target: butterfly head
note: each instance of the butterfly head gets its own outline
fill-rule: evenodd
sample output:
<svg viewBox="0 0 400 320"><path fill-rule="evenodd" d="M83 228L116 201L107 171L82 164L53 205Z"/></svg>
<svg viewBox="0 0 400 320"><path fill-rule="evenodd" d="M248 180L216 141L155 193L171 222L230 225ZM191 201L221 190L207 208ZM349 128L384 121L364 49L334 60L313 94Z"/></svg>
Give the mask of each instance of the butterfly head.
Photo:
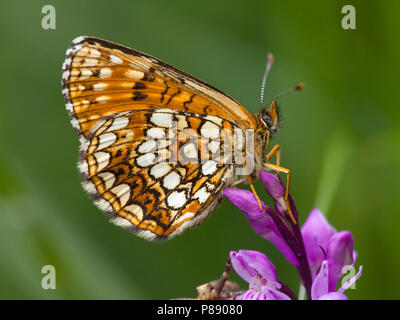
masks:
<svg viewBox="0 0 400 320"><path fill-rule="evenodd" d="M275 100L272 100L272 101L269 108L268 109L264 109L258 114L258 118L264 125L269 132L270 136L277 132L278 128L280 127L281 121L280 109Z"/></svg>

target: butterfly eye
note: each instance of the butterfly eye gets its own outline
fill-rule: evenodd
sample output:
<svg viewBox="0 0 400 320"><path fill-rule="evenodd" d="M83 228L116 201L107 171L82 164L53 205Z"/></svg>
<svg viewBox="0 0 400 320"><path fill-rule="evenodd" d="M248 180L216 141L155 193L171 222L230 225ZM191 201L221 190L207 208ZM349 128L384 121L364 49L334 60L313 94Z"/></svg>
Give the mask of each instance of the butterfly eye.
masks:
<svg viewBox="0 0 400 320"><path fill-rule="evenodd" d="M261 114L262 119L265 123L267 125L268 129L270 132L270 134L274 134L277 130L279 128L280 122L280 114L278 106L275 101L276 100L273 100L269 109Z"/></svg>
<svg viewBox="0 0 400 320"><path fill-rule="evenodd" d="M268 128L271 128L273 126L273 122L269 114L268 113L264 113L263 115L262 113L262 118L266 124Z"/></svg>

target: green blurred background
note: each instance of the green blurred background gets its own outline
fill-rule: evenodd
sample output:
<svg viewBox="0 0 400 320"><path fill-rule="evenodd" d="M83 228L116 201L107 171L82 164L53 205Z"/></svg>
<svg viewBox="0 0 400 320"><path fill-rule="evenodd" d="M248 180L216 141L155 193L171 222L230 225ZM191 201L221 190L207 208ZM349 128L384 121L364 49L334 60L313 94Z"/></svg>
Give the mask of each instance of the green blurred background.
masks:
<svg viewBox="0 0 400 320"><path fill-rule="evenodd" d="M400 206L399 202L400 156L399 60L400 54L400 1L214 1L21 1L1 0L0 5L0 84L0 299L154 299L196 296L195 286L220 277L229 250L253 249L265 252L277 267L279 279L297 291L299 286L297 273L274 247L254 233L240 212L225 199L203 225L167 242L150 243L110 224L89 199L81 187L76 165L78 154L78 139L69 122L61 91L61 68L67 46L79 34L101 37L153 55L219 88L235 98L253 112L258 111L260 88L267 51L275 54L275 62L267 84L266 95L270 97L303 80L306 89L280 99L284 124L273 141L282 145L282 164L293 171L292 192L303 222L311 209L318 206L338 230L348 229L354 234L359 263L365 267L356 289L347 292L351 299L400 299L399 254ZM57 290L41 289L42 266L49 264L56 267ZM348 3L356 7L356 30L343 30L341 8ZM52 4L56 9L56 30L42 30L42 6ZM256 187L263 200L270 203L259 180ZM232 280L247 285L233 273Z"/></svg>

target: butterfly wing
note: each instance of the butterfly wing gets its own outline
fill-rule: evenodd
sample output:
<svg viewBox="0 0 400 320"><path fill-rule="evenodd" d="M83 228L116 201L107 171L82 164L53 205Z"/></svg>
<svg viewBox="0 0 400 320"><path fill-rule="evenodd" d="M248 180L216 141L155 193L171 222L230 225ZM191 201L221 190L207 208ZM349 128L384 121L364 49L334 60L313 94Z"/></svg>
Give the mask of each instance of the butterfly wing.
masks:
<svg viewBox="0 0 400 320"><path fill-rule="evenodd" d="M233 177L233 167L222 160L224 152L219 136L222 130L234 131L256 127L255 119L239 104L221 92L159 60L131 49L96 38L81 37L75 39L68 50L63 69L62 85L66 105L73 126L80 136L81 148L79 167L84 187L93 198L95 203L110 217L111 221L149 240L168 238L200 223L207 217L221 200L223 188L231 184ZM211 157L204 159L204 153Z"/></svg>

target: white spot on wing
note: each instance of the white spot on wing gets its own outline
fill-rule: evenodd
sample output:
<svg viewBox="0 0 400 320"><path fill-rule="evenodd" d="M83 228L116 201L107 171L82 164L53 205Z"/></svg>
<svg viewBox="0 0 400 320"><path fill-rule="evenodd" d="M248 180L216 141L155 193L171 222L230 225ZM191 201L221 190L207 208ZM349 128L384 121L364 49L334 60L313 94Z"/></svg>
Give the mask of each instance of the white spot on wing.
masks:
<svg viewBox="0 0 400 320"><path fill-rule="evenodd" d="M208 147L212 154L213 153L217 153L220 147L220 142L218 141L213 140L208 143Z"/></svg>
<svg viewBox="0 0 400 320"><path fill-rule="evenodd" d="M222 124L222 119L218 117L210 115L208 115L204 118L211 121L219 125L220 127Z"/></svg>
<svg viewBox="0 0 400 320"><path fill-rule="evenodd" d="M97 58L101 56L101 52L97 50L92 48L91 50L90 48L90 55Z"/></svg>
<svg viewBox="0 0 400 320"><path fill-rule="evenodd" d="M172 126L172 114L167 113L163 113L155 112L157 113L153 113L150 121L154 124L161 127L167 127L167 128Z"/></svg>
<svg viewBox="0 0 400 320"><path fill-rule="evenodd" d="M109 84L103 83L95 83L93 86L93 90L96 91L100 91L105 89L108 85Z"/></svg>
<svg viewBox="0 0 400 320"><path fill-rule="evenodd" d="M109 68L101 68L99 75L100 78L107 78L111 76L112 70Z"/></svg>
<svg viewBox="0 0 400 320"><path fill-rule="evenodd" d="M120 184L110 190L118 197L118 198L120 202L121 206L124 206L128 201L130 197L131 190L128 184Z"/></svg>
<svg viewBox="0 0 400 320"><path fill-rule="evenodd" d="M164 187L171 190L176 188L180 183L180 178L179 174L173 171L168 174L168 175L164 177L163 182Z"/></svg>
<svg viewBox="0 0 400 320"><path fill-rule="evenodd" d="M188 127L188 124L186 120L185 116L179 115L177 115L178 122L177 123L177 130L181 131L182 130Z"/></svg>
<svg viewBox="0 0 400 320"><path fill-rule="evenodd" d="M113 63L118 64L122 64L123 60L118 57L114 55L110 55L110 59Z"/></svg>
<svg viewBox="0 0 400 320"><path fill-rule="evenodd" d="M92 66L96 66L98 63L98 59L97 59L90 57L86 57L83 62L82 66L90 67Z"/></svg>
<svg viewBox="0 0 400 320"><path fill-rule="evenodd" d="M168 205L173 208L178 209L184 206L187 200L186 197L185 192L183 191L177 192L179 191L174 191L168 196L167 201Z"/></svg>
<svg viewBox="0 0 400 320"><path fill-rule="evenodd" d="M139 146L138 151L141 153L147 153L152 151L156 148L156 144L155 140L149 140L144 142Z"/></svg>
<svg viewBox="0 0 400 320"><path fill-rule="evenodd" d="M81 68L80 78L78 79L83 80L90 78L92 76L93 72L89 69L87 69L83 68L82 70Z"/></svg>
<svg viewBox="0 0 400 320"><path fill-rule="evenodd" d="M157 164L153 166L150 172L156 179L161 177L167 174L170 170L170 165L165 162L160 162L162 163L157 163Z"/></svg>
<svg viewBox="0 0 400 320"><path fill-rule="evenodd" d="M206 121L201 128L201 135L204 137L208 138L215 139L219 138L219 133L220 131L217 125L209 121Z"/></svg>
<svg viewBox="0 0 400 320"><path fill-rule="evenodd" d="M130 213L135 215L139 220L142 220L143 218L143 211L141 207L137 205L133 204L125 207L124 210Z"/></svg>
<svg viewBox="0 0 400 320"><path fill-rule="evenodd" d="M217 162L212 160L207 160L202 166L202 172L204 175L208 175L213 174L216 172L217 168Z"/></svg>
<svg viewBox="0 0 400 320"><path fill-rule="evenodd" d="M112 124L108 129L107 131L113 131L121 129L125 127L129 124L129 118L125 117L119 117L114 119Z"/></svg>
<svg viewBox="0 0 400 320"><path fill-rule="evenodd" d="M110 98L107 96L100 96L96 98L96 101L100 103L103 103L109 100Z"/></svg>
<svg viewBox="0 0 400 320"><path fill-rule="evenodd" d="M193 196L193 198L198 199L199 203L202 204L206 202L210 195L211 194L207 191L206 187L203 187L196 191L196 192Z"/></svg>
<svg viewBox="0 0 400 320"><path fill-rule="evenodd" d="M116 141L117 137L114 133L108 132L103 134L102 133L99 137L98 135L99 143L97 150L101 150L111 145Z"/></svg>
<svg viewBox="0 0 400 320"><path fill-rule="evenodd" d="M109 163L110 157L109 153L105 152L97 152L92 155L95 157L98 167L97 171L100 171L106 167Z"/></svg>
<svg viewBox="0 0 400 320"><path fill-rule="evenodd" d="M151 129L147 130L147 136L155 139L159 139L165 136L165 131L163 129L159 128L149 128Z"/></svg>
<svg viewBox="0 0 400 320"><path fill-rule="evenodd" d="M188 143L183 146L183 151L185 156L190 159L197 159L198 151L194 143Z"/></svg>
<svg viewBox="0 0 400 320"><path fill-rule="evenodd" d="M126 72L125 75L130 78L136 80L140 80L144 77L144 73L140 71L132 70L130 70Z"/></svg>
<svg viewBox="0 0 400 320"><path fill-rule="evenodd" d="M154 164L155 158L155 154L153 153L148 153L141 156L136 159L137 164L142 167L147 167L153 164Z"/></svg>
<svg viewBox="0 0 400 320"><path fill-rule="evenodd" d="M110 189L113 185L116 179L114 174L113 174L109 172L103 172L98 174L102 179L105 185L106 189Z"/></svg>

